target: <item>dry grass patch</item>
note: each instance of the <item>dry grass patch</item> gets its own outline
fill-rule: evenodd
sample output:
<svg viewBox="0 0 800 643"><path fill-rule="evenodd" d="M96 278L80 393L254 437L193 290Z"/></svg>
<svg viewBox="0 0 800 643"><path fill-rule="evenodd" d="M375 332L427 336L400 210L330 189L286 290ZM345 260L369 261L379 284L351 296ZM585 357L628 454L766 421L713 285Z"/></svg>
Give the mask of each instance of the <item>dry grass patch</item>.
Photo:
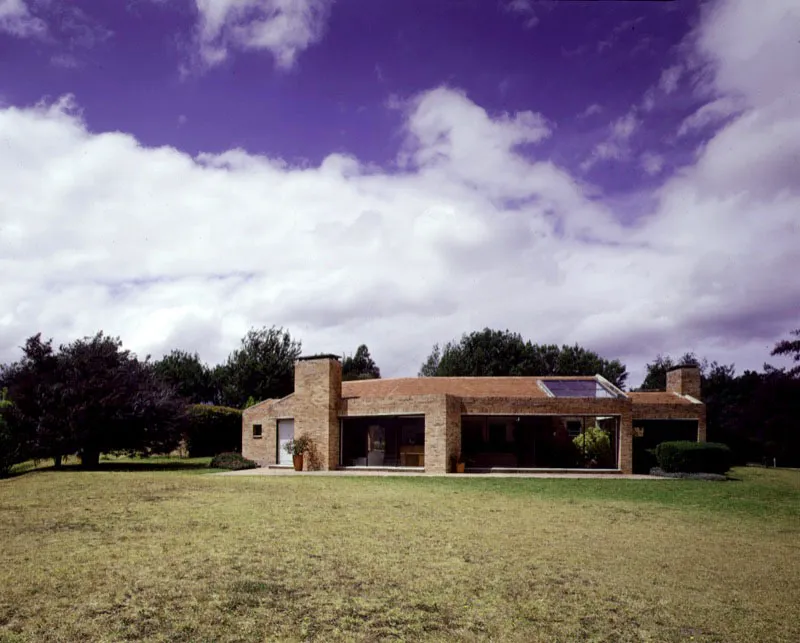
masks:
<svg viewBox="0 0 800 643"><path fill-rule="evenodd" d="M412 640L597 641L794 642L800 639L800 472L745 470L739 482L541 480L290 477L235 478L166 472L34 472L0 483L0 641L289 641Z"/></svg>

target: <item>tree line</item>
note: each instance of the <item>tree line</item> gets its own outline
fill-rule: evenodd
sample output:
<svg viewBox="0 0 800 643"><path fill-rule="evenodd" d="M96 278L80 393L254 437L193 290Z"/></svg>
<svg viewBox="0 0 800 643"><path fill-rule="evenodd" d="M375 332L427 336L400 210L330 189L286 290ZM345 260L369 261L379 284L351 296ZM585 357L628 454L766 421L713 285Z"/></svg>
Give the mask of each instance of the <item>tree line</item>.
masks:
<svg viewBox="0 0 800 643"><path fill-rule="evenodd" d="M212 367L202 362L198 354L175 349L159 360L141 359L122 346L121 339L107 336L102 332L58 347L38 334L26 339L20 360L0 367L0 474L7 473L13 464L29 459L52 458L58 467L66 456L79 455L84 466L97 466L101 453L151 454L172 452L189 434L200 443L199 430L208 425L208 413L198 413L197 405L223 407L217 417L227 408L241 409L265 399L282 397L292 392L294 363L301 353L301 344L286 330L274 326L250 329L224 363ZM347 380L380 377L380 371L363 344L354 355L343 357L343 375Z"/></svg>
<svg viewBox="0 0 800 643"><path fill-rule="evenodd" d="M736 463L757 462L776 463L780 466L800 466L800 340L782 340L775 345L769 355L790 357L795 365L788 368L777 368L765 362L761 371L747 370L737 375L734 364L720 364L687 352L675 360L669 356L659 355L646 366L646 378L639 390L665 389L667 371L674 366L689 365L698 367L701 375L701 400L706 404L708 441L727 443L733 451ZM800 339L800 328L791 333Z"/></svg>
<svg viewBox="0 0 800 643"><path fill-rule="evenodd" d="M763 372L747 370L737 376L734 364L724 365L689 352L675 359L668 355L658 355L646 365L646 375L638 391L666 389L667 371L674 366L691 365L699 368L701 375L701 394L707 409L707 440L728 444L732 448L737 464L753 461L777 462L781 466L800 466L800 329L791 332L792 339L778 341L770 355L791 357L793 367L779 368L764 363ZM464 335L460 340L448 342L442 347L436 344L418 372L420 376L601 375L623 389L629 377L626 368L619 360L608 360L579 346L538 345L525 340L517 333L486 329Z"/></svg>
<svg viewBox="0 0 800 643"><path fill-rule="evenodd" d="M86 466L97 465L101 453L164 453L172 451L185 435L189 405L214 405L241 409L265 399L280 398L292 392L294 363L301 353L301 343L286 330L275 326L250 329L224 363L209 367L197 354L176 349L158 360L140 359L122 346L121 340L100 333L56 348L39 334L25 341L20 360L0 367L0 472L27 458L53 458L57 464L66 456L77 454ZM800 417L800 338L778 342L771 354L792 356L797 366L783 370L765 364L763 372L746 371L737 376L733 365L719 365L688 353L675 360L659 354L647 367L647 374L641 388L665 389L667 369L676 364L694 364L701 370L709 439L729 443L740 456L777 458L786 465L800 462L797 424ZM622 389L628 380L627 368L617 359L610 360L580 346L535 344L515 332L484 328L442 345L435 344L417 373L422 377L462 376L601 375ZM381 374L366 345L361 344L353 355L342 356L343 380L380 378Z"/></svg>

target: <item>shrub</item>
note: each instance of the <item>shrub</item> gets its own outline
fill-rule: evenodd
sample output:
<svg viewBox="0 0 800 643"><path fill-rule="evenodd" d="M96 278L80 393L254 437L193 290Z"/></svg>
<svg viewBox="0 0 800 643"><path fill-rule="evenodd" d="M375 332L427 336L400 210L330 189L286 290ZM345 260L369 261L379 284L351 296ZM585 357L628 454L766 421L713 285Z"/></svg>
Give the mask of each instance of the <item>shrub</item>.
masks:
<svg viewBox="0 0 800 643"><path fill-rule="evenodd" d="M258 468L258 463L243 457L240 453L230 452L225 453L221 453L213 457L209 466L212 468L219 468L231 470L240 470Z"/></svg>
<svg viewBox="0 0 800 643"><path fill-rule="evenodd" d="M199 404L191 406L187 418L185 433L186 446L190 457L205 457L227 452L241 451L242 422L242 412L234 408Z"/></svg>
<svg viewBox="0 0 800 643"><path fill-rule="evenodd" d="M594 466L608 466L613 460L610 438L607 432L602 429L598 426L587 427L583 433L573 439L573 444L583 456L588 463Z"/></svg>
<svg viewBox="0 0 800 643"><path fill-rule="evenodd" d="M293 456L297 456L302 455L312 448L312 441L307 435L302 435L287 442L284 447L287 453Z"/></svg>
<svg viewBox="0 0 800 643"><path fill-rule="evenodd" d="M670 473L678 472L689 473L710 473L723 474L731 468L732 455L728 446L723 444L685 441L674 441L672 442L663 442L656 447L656 457L660 468L664 471Z"/></svg>
<svg viewBox="0 0 800 643"><path fill-rule="evenodd" d="M4 477L9 474L13 465L25 460L24 453L26 451L23 437L17 429L17 425L12 418L12 403L6 399L6 392L4 388L0 393L0 477Z"/></svg>

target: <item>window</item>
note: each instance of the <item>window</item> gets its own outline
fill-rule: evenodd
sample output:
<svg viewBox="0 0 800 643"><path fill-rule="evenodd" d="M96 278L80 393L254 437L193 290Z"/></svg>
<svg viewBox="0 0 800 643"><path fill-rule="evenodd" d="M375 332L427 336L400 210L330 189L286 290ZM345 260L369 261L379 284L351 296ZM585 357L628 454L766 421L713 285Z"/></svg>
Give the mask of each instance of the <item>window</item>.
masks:
<svg viewBox="0 0 800 643"><path fill-rule="evenodd" d="M253 438L262 438L263 428L261 424L254 424L253 427Z"/></svg>
<svg viewBox="0 0 800 643"><path fill-rule="evenodd" d="M582 423L579 419L575 421L567 421L566 423L568 434L570 438L574 438L580 435L582 431Z"/></svg>
<svg viewBox="0 0 800 643"><path fill-rule="evenodd" d="M606 388L599 382L593 378L588 378L584 380L541 380L541 382L554 396L559 398L568 397L601 398L617 398L616 394Z"/></svg>

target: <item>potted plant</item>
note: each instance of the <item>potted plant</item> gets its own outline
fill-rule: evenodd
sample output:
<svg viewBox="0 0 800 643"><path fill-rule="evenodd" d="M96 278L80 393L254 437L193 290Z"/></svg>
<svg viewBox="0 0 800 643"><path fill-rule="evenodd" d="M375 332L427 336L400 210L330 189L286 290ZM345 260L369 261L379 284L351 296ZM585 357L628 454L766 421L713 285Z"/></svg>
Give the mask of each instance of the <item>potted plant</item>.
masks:
<svg viewBox="0 0 800 643"><path fill-rule="evenodd" d="M295 471L302 471L303 465L304 453L310 450L311 440L307 436L303 435L291 440L285 445L285 449L289 454L293 456L293 465Z"/></svg>
<svg viewBox="0 0 800 643"><path fill-rule="evenodd" d="M465 463L462 458L461 454L451 456L451 470L456 473L464 473L465 469Z"/></svg>

